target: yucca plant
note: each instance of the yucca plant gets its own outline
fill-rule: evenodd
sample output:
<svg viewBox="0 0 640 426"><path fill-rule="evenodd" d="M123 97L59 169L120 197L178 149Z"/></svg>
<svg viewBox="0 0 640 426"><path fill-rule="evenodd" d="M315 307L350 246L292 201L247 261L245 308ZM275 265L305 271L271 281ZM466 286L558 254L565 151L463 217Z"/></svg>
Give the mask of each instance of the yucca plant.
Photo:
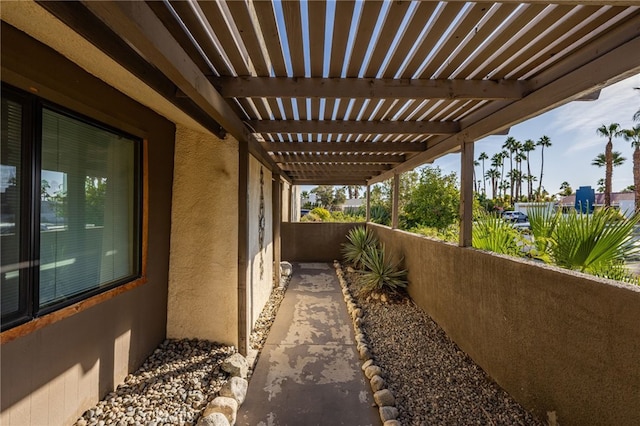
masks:
<svg viewBox="0 0 640 426"><path fill-rule="evenodd" d="M637 214L628 219L619 220L619 216L615 210L607 208L597 210L592 214L579 213L574 211L558 222L554 232L554 243L551 247L551 254L554 261L558 266L598 275L602 275L604 271L610 270L616 263L623 261L625 257L630 255L637 251L631 238L634 227L638 222L640 218Z"/></svg>
<svg viewBox="0 0 640 426"><path fill-rule="evenodd" d="M472 232L472 244L474 248L485 250L508 255L517 256L521 256L521 249L520 247L523 243L523 238L519 231L514 228L510 223L503 220L496 215L483 213L479 215L473 225Z"/></svg>
<svg viewBox="0 0 640 426"><path fill-rule="evenodd" d="M347 235L348 243L344 243L343 246L342 251L345 262L353 264L354 268L361 269L363 266L363 258L367 250L372 247L376 247L378 243L378 240L374 233L365 227L359 226L351 229Z"/></svg>
<svg viewBox="0 0 640 426"><path fill-rule="evenodd" d="M382 293L387 293L393 295L399 294L399 290L407 287L408 283L406 279L407 271L399 268L399 262L394 262L385 255L385 247L382 243L380 247L371 246L365 253L363 259L365 270L360 272L361 276L359 281L361 294Z"/></svg>

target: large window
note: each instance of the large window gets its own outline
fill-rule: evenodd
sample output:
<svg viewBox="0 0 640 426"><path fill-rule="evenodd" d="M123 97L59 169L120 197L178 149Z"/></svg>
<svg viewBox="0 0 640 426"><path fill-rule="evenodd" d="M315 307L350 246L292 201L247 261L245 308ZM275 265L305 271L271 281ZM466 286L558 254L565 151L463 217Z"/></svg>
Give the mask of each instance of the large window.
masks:
<svg viewBox="0 0 640 426"><path fill-rule="evenodd" d="M34 96L3 86L1 112L2 145L0 171L1 217L1 278L0 299L3 330L76 302L137 278L140 274L141 186L140 170L141 146L140 140L46 102Z"/></svg>

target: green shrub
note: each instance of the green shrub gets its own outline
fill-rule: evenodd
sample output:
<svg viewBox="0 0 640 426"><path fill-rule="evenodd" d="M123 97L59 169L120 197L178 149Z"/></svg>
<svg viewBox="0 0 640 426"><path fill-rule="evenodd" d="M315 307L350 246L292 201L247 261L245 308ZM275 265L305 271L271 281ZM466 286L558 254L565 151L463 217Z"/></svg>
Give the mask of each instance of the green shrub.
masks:
<svg viewBox="0 0 640 426"><path fill-rule="evenodd" d="M406 288L408 284L406 279L407 271L399 269L398 263L393 262L386 257L384 244L379 247L371 246L365 253L362 260L366 270L360 272L361 276L359 281L361 294L365 295L367 294L383 292L394 295L399 293L400 290Z"/></svg>
<svg viewBox="0 0 640 426"><path fill-rule="evenodd" d="M331 213L326 209L321 207L317 207L312 210L311 210L309 214L311 214L319 218L323 221L330 221L331 217Z"/></svg>
<svg viewBox="0 0 640 426"><path fill-rule="evenodd" d="M523 238L519 231L514 228L511 223L505 221L494 214L480 214L473 225L472 232L472 244L474 248L480 249L513 256L522 256L521 247L524 243Z"/></svg>
<svg viewBox="0 0 640 426"><path fill-rule="evenodd" d="M347 235L348 243L343 244L343 248L342 251L345 262L352 263L355 268L362 268L364 255L370 248L374 248L378 245L378 240L374 233L365 227L361 226L356 227L351 229Z"/></svg>
<svg viewBox="0 0 640 426"><path fill-rule="evenodd" d="M375 205L370 207L370 218L371 222L372 222L384 225L390 225L391 221L391 214L389 210L385 207L381 205Z"/></svg>

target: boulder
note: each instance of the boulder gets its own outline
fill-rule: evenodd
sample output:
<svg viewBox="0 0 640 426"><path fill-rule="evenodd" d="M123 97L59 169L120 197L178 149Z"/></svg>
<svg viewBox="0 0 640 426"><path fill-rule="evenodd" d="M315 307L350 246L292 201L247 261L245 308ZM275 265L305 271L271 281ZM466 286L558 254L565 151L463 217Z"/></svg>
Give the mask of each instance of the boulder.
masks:
<svg viewBox="0 0 640 426"><path fill-rule="evenodd" d="M238 353L236 353L225 359L221 367L225 372L227 372L233 376L241 377L246 379L248 372L248 364L246 358Z"/></svg>
<svg viewBox="0 0 640 426"><path fill-rule="evenodd" d="M206 417L210 415L215 413L219 413L223 414L228 421L230 425L234 425L236 421L237 412L238 408L238 402L234 399L229 397L219 396L212 401L208 404L203 413L203 417Z"/></svg>
<svg viewBox="0 0 640 426"><path fill-rule="evenodd" d="M196 426L231 426L228 420L224 414L217 412L202 417L198 421Z"/></svg>
<svg viewBox="0 0 640 426"><path fill-rule="evenodd" d="M231 377L222 387L219 392L220 396L230 397L236 400L240 406L244 401L246 395L248 387L248 382L246 379L239 377Z"/></svg>

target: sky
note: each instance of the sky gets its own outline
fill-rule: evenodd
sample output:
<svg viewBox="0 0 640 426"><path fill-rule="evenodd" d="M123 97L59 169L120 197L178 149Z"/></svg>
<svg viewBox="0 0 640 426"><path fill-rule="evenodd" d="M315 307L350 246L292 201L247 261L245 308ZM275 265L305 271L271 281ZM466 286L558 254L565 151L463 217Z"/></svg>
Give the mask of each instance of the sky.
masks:
<svg viewBox="0 0 640 426"><path fill-rule="evenodd" d="M558 193L562 182L567 181L574 190L582 186L597 188L597 181L604 176L604 169L591 165L592 160L599 154L604 152L607 139L596 134L596 129L604 124L619 123L621 127L627 129L634 126L633 115L640 107L640 90L633 89L640 86L640 73L603 89L597 101L574 101L512 127L508 136L491 136L477 141L474 146L474 155L477 160L481 152L486 152L489 157L499 151L507 137L511 136L522 142L529 139L537 142L544 134L550 138L552 146L544 149L544 174L542 184L550 194ZM620 191L633 184L632 163L633 150L630 143L620 137L613 140L613 150L621 152L626 159L625 163L613 169L612 187L613 191ZM450 154L436 160L432 165L439 166L445 173L454 172L460 177L460 154ZM539 177L541 164L540 147L531 153L531 173ZM478 179L482 173L481 166L476 168ZM490 167L490 160L485 160L485 171Z"/></svg>

